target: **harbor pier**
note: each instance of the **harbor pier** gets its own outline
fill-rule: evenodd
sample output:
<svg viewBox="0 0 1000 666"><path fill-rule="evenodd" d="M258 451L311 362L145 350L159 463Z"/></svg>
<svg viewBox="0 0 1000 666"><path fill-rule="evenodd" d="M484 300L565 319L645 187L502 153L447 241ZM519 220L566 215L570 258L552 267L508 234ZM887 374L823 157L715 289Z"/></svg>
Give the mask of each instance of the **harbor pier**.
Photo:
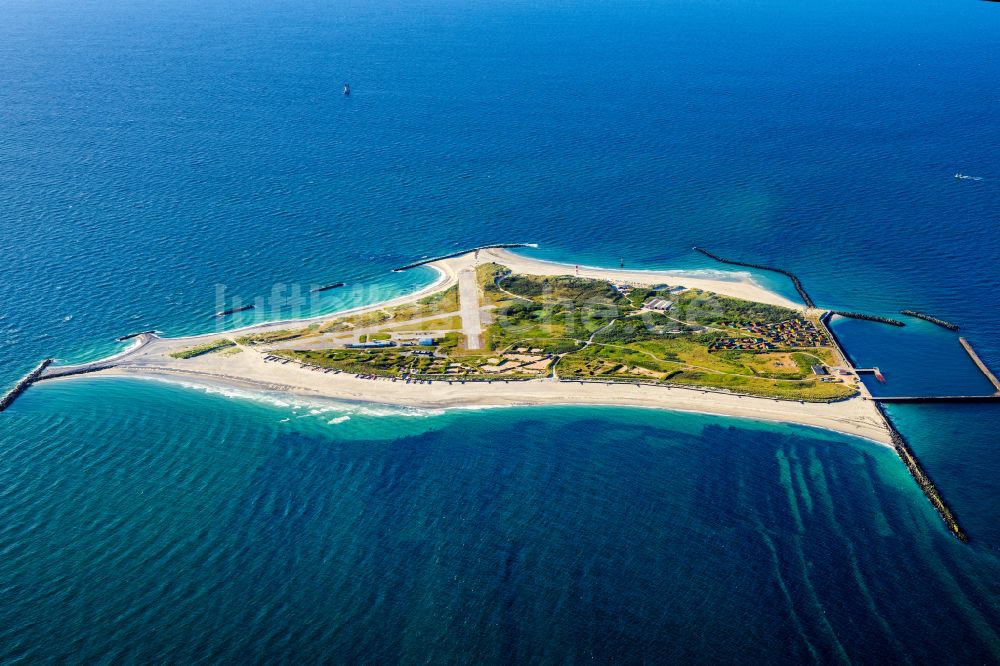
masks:
<svg viewBox="0 0 1000 666"><path fill-rule="evenodd" d="M985 364L974 350L969 342L963 337L959 337L959 341L972 360L991 383L994 387L997 395L1000 395L1000 381Z"/></svg>
<svg viewBox="0 0 1000 666"><path fill-rule="evenodd" d="M866 395L866 399L871 400L889 433L893 448L932 505L939 514L951 534L964 543L968 542L969 538L959 524L954 514L943 498L940 492L921 465L917 457L891 419L882 404L884 402L924 402L933 401L933 398L878 398ZM858 374L868 372L881 374L878 368L857 368L828 323L833 312L825 312L820 318L821 323L827 331L835 347L841 356L854 372Z"/></svg>
<svg viewBox="0 0 1000 666"><path fill-rule="evenodd" d="M987 395L975 395L957 396L953 395L939 396L872 396L870 399L875 402L884 403L971 403L1000 402L1000 394L991 394Z"/></svg>

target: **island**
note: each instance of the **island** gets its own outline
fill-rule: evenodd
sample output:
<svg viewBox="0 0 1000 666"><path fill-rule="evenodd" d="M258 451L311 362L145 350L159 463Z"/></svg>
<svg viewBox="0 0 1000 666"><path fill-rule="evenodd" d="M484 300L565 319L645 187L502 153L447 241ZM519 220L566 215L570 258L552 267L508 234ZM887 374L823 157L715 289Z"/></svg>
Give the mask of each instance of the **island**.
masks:
<svg viewBox="0 0 1000 666"><path fill-rule="evenodd" d="M889 427L823 321L824 311L802 305L756 283L745 273L694 273L581 267L533 259L498 246L442 258L426 264L439 273L432 285L408 296L311 319L263 323L236 330L172 339L149 331L138 335L130 348L115 356L78 366L53 365L41 369L38 381L87 376L140 376L237 386L337 399L435 408L562 404L622 405L708 413L819 427L892 445Z"/></svg>

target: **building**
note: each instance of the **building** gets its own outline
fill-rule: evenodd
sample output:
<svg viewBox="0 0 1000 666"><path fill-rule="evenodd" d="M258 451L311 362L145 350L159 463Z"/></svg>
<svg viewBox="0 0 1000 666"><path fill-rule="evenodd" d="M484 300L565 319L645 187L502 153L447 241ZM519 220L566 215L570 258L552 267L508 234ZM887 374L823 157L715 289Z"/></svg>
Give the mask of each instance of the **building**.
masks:
<svg viewBox="0 0 1000 666"><path fill-rule="evenodd" d="M345 345L346 348L355 349L367 349L380 348L393 347L397 344L390 340L382 340L378 341L372 341L364 343L350 344Z"/></svg>
<svg viewBox="0 0 1000 666"><path fill-rule="evenodd" d="M643 309L655 310L664 312L669 311L673 304L673 302L662 299L654 298L647 301L643 304Z"/></svg>

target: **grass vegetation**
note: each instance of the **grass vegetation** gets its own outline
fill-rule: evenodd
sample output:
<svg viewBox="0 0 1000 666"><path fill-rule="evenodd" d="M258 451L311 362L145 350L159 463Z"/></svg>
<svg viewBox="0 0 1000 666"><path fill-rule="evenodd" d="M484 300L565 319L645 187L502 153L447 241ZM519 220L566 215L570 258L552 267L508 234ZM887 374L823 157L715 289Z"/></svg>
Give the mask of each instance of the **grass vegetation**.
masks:
<svg viewBox="0 0 1000 666"><path fill-rule="evenodd" d="M608 282L571 276L512 275L506 267L493 263L477 266L477 274L491 317L485 332L485 350L465 350L461 324L457 286L410 304L342 318L320 329L345 331L364 329L361 340L387 340L394 333L428 330L450 330L437 343L431 355L407 346L370 350L327 349L315 350L284 350L276 353L308 363L360 374L446 378L478 378L488 376L478 369L485 364L496 365L500 357L523 348L556 357L555 369L561 379L657 382L786 399L818 401L840 399L856 393L854 387L830 377L825 382L811 371L814 363L837 365L837 357L832 346L763 350L740 350L709 351L713 341L735 334L731 323L776 323L803 316L796 310L721 296L700 290L636 289L624 295ZM644 310L642 305L653 297L669 301L673 304L667 312ZM515 371L509 375L489 375L490 379L518 378ZM407 324L409 320L425 318L429 321Z"/></svg>
<svg viewBox="0 0 1000 666"><path fill-rule="evenodd" d="M316 333L344 333L359 329L367 329L380 327L398 322L403 325L392 330L437 330L430 328L421 328L430 322L406 325L408 321L454 313L459 309L458 290L456 285L444 291L429 295L413 303L341 317L317 327Z"/></svg>
<svg viewBox="0 0 1000 666"><path fill-rule="evenodd" d="M443 291L422 298L414 303L397 306L389 309L388 313L394 321L403 321L437 315L438 314L456 312L459 308L459 297L457 284Z"/></svg>
<svg viewBox="0 0 1000 666"><path fill-rule="evenodd" d="M318 335L319 331L319 324L314 324L305 328L293 330L285 329L269 332L244 335L234 339L239 344L246 345L269 344Z"/></svg>
<svg viewBox="0 0 1000 666"><path fill-rule="evenodd" d="M461 358L429 356L397 348L390 349L366 350L333 349L319 350L282 350L273 353L303 363L355 374L398 378L402 377L461 380L478 379L499 379L480 372L478 368L488 362L488 357L479 354L466 356Z"/></svg>
<svg viewBox="0 0 1000 666"><path fill-rule="evenodd" d="M672 299L675 303L670 314L677 319L705 325L713 325L728 321L777 323L799 316L798 312L789 308L737 299L695 289L690 289L675 295Z"/></svg>
<svg viewBox="0 0 1000 666"><path fill-rule="evenodd" d="M237 345L233 340L226 338L221 338L216 340L200 345L183 350L171 353L170 356L177 359L187 359L233 347Z"/></svg>
<svg viewBox="0 0 1000 666"><path fill-rule="evenodd" d="M393 326L388 330L392 332L415 332L456 330L462 327L461 317L458 314L449 316L396 326Z"/></svg>

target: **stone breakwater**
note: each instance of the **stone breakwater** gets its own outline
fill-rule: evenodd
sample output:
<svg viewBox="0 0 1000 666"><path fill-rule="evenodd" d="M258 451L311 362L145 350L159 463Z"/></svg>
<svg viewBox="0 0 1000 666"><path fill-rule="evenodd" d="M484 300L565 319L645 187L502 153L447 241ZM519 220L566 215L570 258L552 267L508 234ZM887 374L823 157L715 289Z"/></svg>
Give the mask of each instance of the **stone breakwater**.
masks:
<svg viewBox="0 0 1000 666"><path fill-rule="evenodd" d="M881 323L899 327L904 327L905 323L901 321L881 316L845 311L831 310L830 313L844 317Z"/></svg>
<svg viewBox="0 0 1000 666"><path fill-rule="evenodd" d="M885 421L889 429L891 442L894 449L924 493L944 521L951 534L964 543L968 543L969 537L960 526L955 516L932 481L924 470L903 436L895 427L882 405L876 403L876 407Z"/></svg>
<svg viewBox="0 0 1000 666"><path fill-rule="evenodd" d="M815 303L805 289L800 280L795 274L783 269L766 265L732 260L721 257L702 247L695 246L693 249L713 259L722 263L778 273L787 276L792 280L793 284L803 301L808 307L812 308L816 307Z"/></svg>
<svg viewBox="0 0 1000 666"><path fill-rule="evenodd" d="M120 342L124 341L143 335L149 335L154 334L158 331L154 330L148 330L144 331L131 333L115 338L114 342Z"/></svg>
<svg viewBox="0 0 1000 666"><path fill-rule="evenodd" d="M447 254L424 259L393 269L392 272L400 272L431 263L461 256L469 253L487 249L511 249L529 247L536 247L536 244L524 243L511 243L509 244L496 244L484 245Z"/></svg>
<svg viewBox="0 0 1000 666"><path fill-rule="evenodd" d="M1000 395L1000 381L986 365L974 350L971 345L963 336L959 338L960 343L971 359L994 387L996 391L995 395Z"/></svg>
<svg viewBox="0 0 1000 666"><path fill-rule="evenodd" d="M5 394L0 399L0 411L4 411L30 386L54 360L50 358L42 361L39 365L20 380Z"/></svg>
<svg viewBox="0 0 1000 666"><path fill-rule="evenodd" d="M889 432L890 438L893 448L921 489L944 521L950 532L963 543L967 543L970 539L958 523L953 513L943 499L940 493L920 464L916 456L894 424L883 406L877 401L873 401L877 410ZM844 359L851 367L856 369L856 365L850 357L829 325L830 311L821 316L820 321L829 334L832 341Z"/></svg>
<svg viewBox="0 0 1000 666"><path fill-rule="evenodd" d="M937 325L949 330L954 331L960 330L960 327L957 325L938 318L924 313L907 309L905 309L900 311L901 314L921 319Z"/></svg>
<svg viewBox="0 0 1000 666"><path fill-rule="evenodd" d="M92 373L110 369L117 366L115 363L108 363L104 364L97 363L74 367L63 370L56 368L47 373L42 377L37 378L37 381L74 376L79 375Z"/></svg>

